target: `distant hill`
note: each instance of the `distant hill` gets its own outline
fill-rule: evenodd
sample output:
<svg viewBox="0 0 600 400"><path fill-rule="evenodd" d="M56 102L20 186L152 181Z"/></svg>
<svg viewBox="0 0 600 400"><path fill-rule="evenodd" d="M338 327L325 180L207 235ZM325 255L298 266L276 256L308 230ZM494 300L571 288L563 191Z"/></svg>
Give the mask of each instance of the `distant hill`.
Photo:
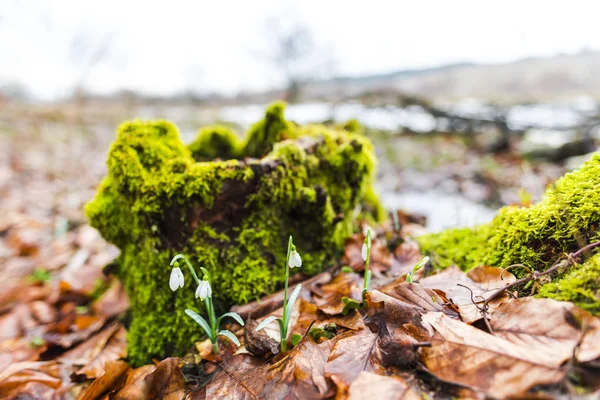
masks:
<svg viewBox="0 0 600 400"><path fill-rule="evenodd" d="M400 79L418 76L420 75L441 72L473 66L477 66L477 64L465 62L466 63L456 63L432 67L428 68L400 70L386 73L374 74L359 76L343 76L322 80L316 80L311 83L336 83L340 84L353 82L364 83L375 81L384 80Z"/></svg>
<svg viewBox="0 0 600 400"><path fill-rule="evenodd" d="M405 93L424 97L436 101L452 101L468 97L472 97L501 102L515 102L542 101L586 95L600 99L600 51L589 51L571 55L560 55L544 58L530 58L503 64L487 64L459 63L430 68L394 71L389 73L354 77L341 77L310 82L303 87L303 98L333 98L359 95L364 92L382 89L396 89Z"/></svg>

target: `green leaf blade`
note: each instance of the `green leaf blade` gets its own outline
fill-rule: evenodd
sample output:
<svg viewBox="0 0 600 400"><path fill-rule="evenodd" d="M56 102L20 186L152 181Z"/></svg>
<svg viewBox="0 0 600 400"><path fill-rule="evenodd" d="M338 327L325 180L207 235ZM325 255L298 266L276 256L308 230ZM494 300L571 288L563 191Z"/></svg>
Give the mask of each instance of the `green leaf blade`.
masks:
<svg viewBox="0 0 600 400"><path fill-rule="evenodd" d="M286 331L289 324L290 316L291 316L291 312L296 301L300 294L302 289L302 285L298 284L294 289L294 290L291 295L286 306L285 315L285 319L284 323L286 327Z"/></svg>
<svg viewBox="0 0 600 400"><path fill-rule="evenodd" d="M217 336L222 336L226 337L239 347L241 344L238 338L231 332L227 330L222 330L218 332Z"/></svg>
<svg viewBox="0 0 600 400"><path fill-rule="evenodd" d="M212 331L209 324L208 323L203 317L194 311L186 308L185 313L189 316L202 327L209 339L214 342L215 337L214 339L212 336Z"/></svg>
<svg viewBox="0 0 600 400"><path fill-rule="evenodd" d="M263 329L272 322L279 318L274 316L270 316L265 319L256 327L255 331L259 331Z"/></svg>
<svg viewBox="0 0 600 400"><path fill-rule="evenodd" d="M237 313L233 312L227 312L218 318L217 323L217 325L220 325L221 320L226 317L229 317L233 319L239 324L242 326L244 326L244 322L241 317Z"/></svg>

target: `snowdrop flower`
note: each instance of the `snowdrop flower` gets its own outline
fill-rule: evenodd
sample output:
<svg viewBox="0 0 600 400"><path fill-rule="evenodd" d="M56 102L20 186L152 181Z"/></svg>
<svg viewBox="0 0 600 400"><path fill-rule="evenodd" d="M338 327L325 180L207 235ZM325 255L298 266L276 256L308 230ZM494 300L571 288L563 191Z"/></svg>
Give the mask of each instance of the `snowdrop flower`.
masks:
<svg viewBox="0 0 600 400"><path fill-rule="evenodd" d="M209 299L212 295L212 289L211 289L209 281L205 279L200 282L200 283L195 293L195 298L199 298L203 301L208 297Z"/></svg>
<svg viewBox="0 0 600 400"><path fill-rule="evenodd" d="M301 258L299 254L296 250L292 250L290 254L289 265L290 268L299 267L301 267L302 263L302 262Z"/></svg>
<svg viewBox="0 0 600 400"><path fill-rule="evenodd" d="M182 272L180 268L176 267L172 269L169 282L170 289L175 292L179 287L183 288L184 284L184 277Z"/></svg>
<svg viewBox="0 0 600 400"><path fill-rule="evenodd" d="M371 231L368 227L366 236L362 246L361 253L363 260L365 261L367 260L368 252L371 246L372 239L371 238Z"/></svg>

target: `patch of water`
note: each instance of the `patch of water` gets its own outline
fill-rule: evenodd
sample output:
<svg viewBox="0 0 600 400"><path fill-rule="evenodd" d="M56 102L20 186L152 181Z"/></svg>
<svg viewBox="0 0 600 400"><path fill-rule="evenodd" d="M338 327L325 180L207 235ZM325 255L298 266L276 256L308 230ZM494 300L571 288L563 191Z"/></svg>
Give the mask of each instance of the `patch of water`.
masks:
<svg viewBox="0 0 600 400"><path fill-rule="evenodd" d="M421 214L427 216L427 222L426 227L429 232L438 232L448 228L465 227L471 227L491 221L496 214L496 211L483 205L473 202L457 194L451 194L437 190L432 190L428 191L395 193L382 193L381 200L384 207L389 210L401 209L407 212Z"/></svg>

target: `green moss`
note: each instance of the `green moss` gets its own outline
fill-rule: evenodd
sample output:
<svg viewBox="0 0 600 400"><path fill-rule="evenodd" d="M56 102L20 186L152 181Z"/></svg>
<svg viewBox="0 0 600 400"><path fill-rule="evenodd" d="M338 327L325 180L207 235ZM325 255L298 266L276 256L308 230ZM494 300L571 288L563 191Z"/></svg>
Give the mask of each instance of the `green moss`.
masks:
<svg viewBox="0 0 600 400"><path fill-rule="evenodd" d="M197 161L209 161L217 158L224 159L233 159L240 158L242 150L242 145L234 132L229 127L222 125L216 125L207 127L201 129L195 141L188 146L193 158Z"/></svg>
<svg viewBox="0 0 600 400"><path fill-rule="evenodd" d="M553 298L557 300L573 302L584 309L596 315L600 314L600 254L596 254L587 261L579 268L575 268L566 274L559 280L546 284L540 289L539 296L542 297Z"/></svg>
<svg viewBox="0 0 600 400"><path fill-rule="evenodd" d="M371 190L375 167L372 145L366 138L346 131L327 129L321 126L295 127L282 118L283 105L277 104L268 108L266 118L251 129L242 151L237 154L240 158L272 149L263 159L231 160L196 162L192 154L201 159L211 154L221 158L236 146L232 136L222 131L216 135L233 146L217 149L207 137L214 137L215 129L201 131L198 140L188 148L183 145L174 126L164 121L126 123L122 125L108 155L109 174L102 183L95 198L85 208L91 223L108 240L121 248L118 276L124 283L131 300L132 322L129 328L129 359L135 366L168 355L185 353L201 335L200 329L184 313L185 308L204 309L194 298L191 277L186 274L186 287L172 294L168 286L170 258L184 252L195 266L208 268L213 278L213 291L217 307L224 310L235 304L254 300L277 289L283 280L287 238L291 233L303 259L302 273L316 273L335 262L335 254L356 228L352 212L363 203L377 201ZM298 140L281 140L293 136Z"/></svg>
<svg viewBox="0 0 600 400"><path fill-rule="evenodd" d="M600 155L596 155L579 169L566 175L549 188L541 202L529 207L510 206L502 208L492 222L472 229L455 229L418 238L423 251L431 256L436 265L442 269L454 263L466 271L479 265L505 267L514 264L524 264L537 270L545 270L564 255L575 251L587 244L599 240L600 208ZM557 280L556 287L571 287L567 282L563 285ZM518 276L524 275L525 270L517 271Z"/></svg>
<svg viewBox="0 0 600 400"><path fill-rule="evenodd" d="M483 227L476 228L461 228L446 230L439 233L422 236L417 239L421 247L421 251L429 255L431 258L433 265L441 269L456 264L464 270L468 270L483 263L480 260L482 247L482 243L478 237L478 233Z"/></svg>
<svg viewBox="0 0 600 400"><path fill-rule="evenodd" d="M244 148L244 154L250 157L259 158L265 155L271 151L274 144L283 140L297 137L296 130L294 124L288 121L284 117L284 111L287 105L283 102L274 102L267 108L265 118L252 126L248 133Z"/></svg>
<svg viewBox="0 0 600 400"><path fill-rule="evenodd" d="M341 128L349 132L363 135L364 133L364 128L357 119L351 119L342 124Z"/></svg>

